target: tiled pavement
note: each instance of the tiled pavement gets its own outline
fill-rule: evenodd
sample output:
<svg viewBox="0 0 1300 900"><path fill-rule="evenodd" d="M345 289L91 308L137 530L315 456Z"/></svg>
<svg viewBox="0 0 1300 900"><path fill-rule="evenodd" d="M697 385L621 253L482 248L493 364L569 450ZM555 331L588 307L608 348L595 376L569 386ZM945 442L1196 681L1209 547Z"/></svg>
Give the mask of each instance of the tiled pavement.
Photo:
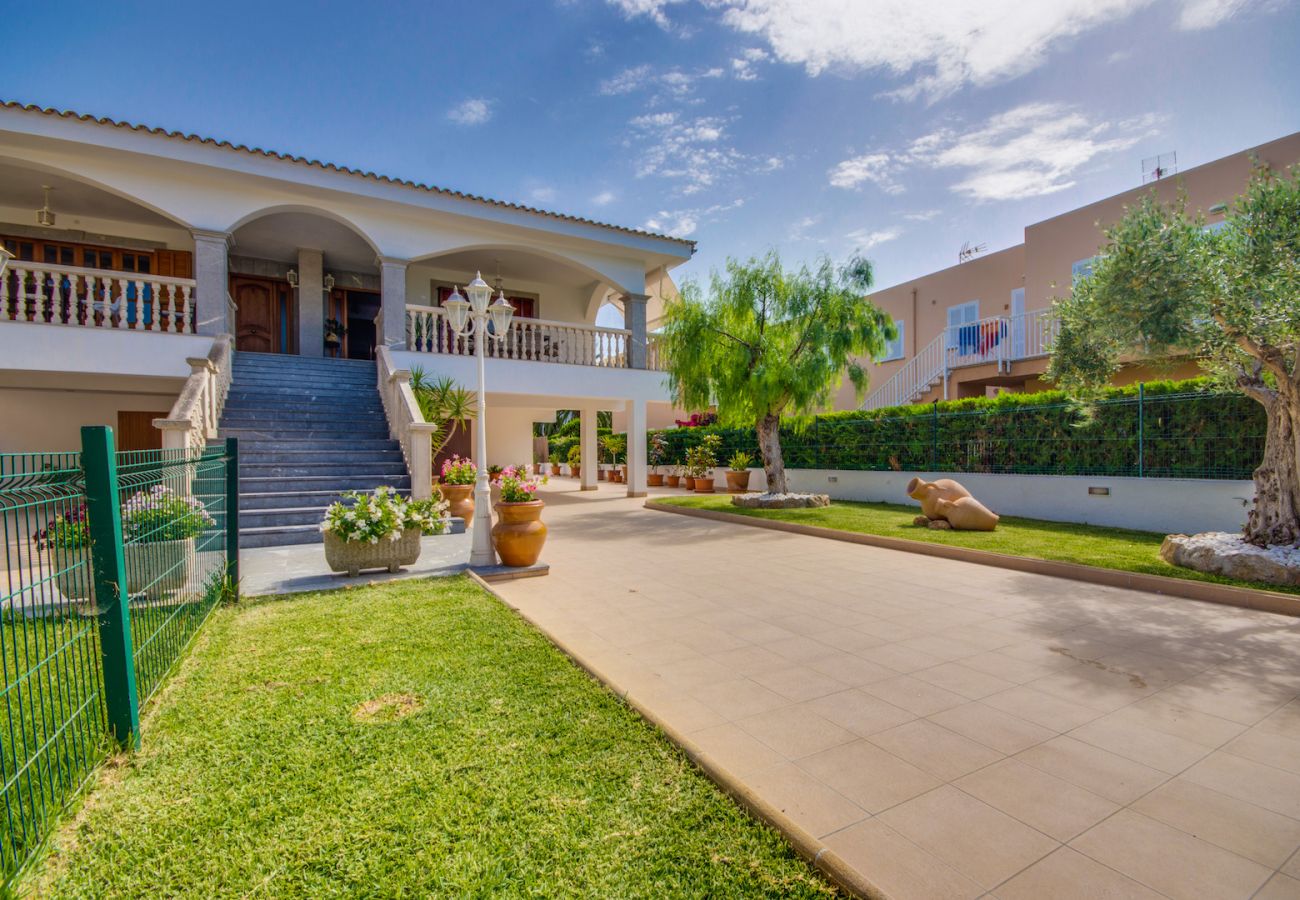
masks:
<svg viewBox="0 0 1300 900"><path fill-rule="evenodd" d="M1300 620L645 510L612 485L583 495L565 478L547 491L551 575L496 586L503 596L620 690L669 724L895 898L1300 898Z"/></svg>

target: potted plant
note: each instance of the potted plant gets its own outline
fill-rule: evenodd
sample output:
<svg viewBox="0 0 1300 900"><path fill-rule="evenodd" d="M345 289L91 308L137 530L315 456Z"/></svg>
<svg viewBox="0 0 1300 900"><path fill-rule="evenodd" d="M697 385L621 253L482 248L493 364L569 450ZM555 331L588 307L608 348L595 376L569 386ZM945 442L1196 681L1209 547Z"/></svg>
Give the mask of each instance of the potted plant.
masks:
<svg viewBox="0 0 1300 900"><path fill-rule="evenodd" d="M121 507L127 589L132 596L143 594L147 600L154 601L182 588L188 579L195 556L195 538L216 523L198 498L180 494L160 484L131 496ZM90 544L88 518L83 504L58 515L32 537L39 551L49 551L54 557L55 579L61 593L71 600L95 601L94 579L87 550ZM72 564L78 559L85 559L85 568Z"/></svg>
<svg viewBox="0 0 1300 900"><path fill-rule="evenodd" d="M495 483L500 480L504 467L498 464L494 464L488 466L488 473L490 482Z"/></svg>
<svg viewBox="0 0 1300 900"><path fill-rule="evenodd" d="M477 477L477 467L472 460L454 455L443 463L439 488L441 495L449 504L449 515L465 520L466 530L470 527L474 514L474 500L473 493Z"/></svg>
<svg viewBox="0 0 1300 900"><path fill-rule="evenodd" d="M752 462L751 455L743 451L738 451L731 456L726 473L725 473L728 493L747 493L750 479L750 473L749 468Z"/></svg>
<svg viewBox="0 0 1300 900"><path fill-rule="evenodd" d="M669 466L665 479L668 487L674 488L679 486L681 475L681 467L674 464Z"/></svg>
<svg viewBox="0 0 1300 900"><path fill-rule="evenodd" d="M498 519L492 530L493 543L503 565L514 567L527 567L535 564L540 556L548 530L540 518L545 503L536 497L539 481L511 468L506 471L501 480L501 498L497 507Z"/></svg>
<svg viewBox="0 0 1300 900"><path fill-rule="evenodd" d="M567 461L572 475L576 478L580 477L581 467L581 449L580 445L576 444L569 449Z"/></svg>
<svg viewBox="0 0 1300 900"><path fill-rule="evenodd" d="M447 500L432 500L406 502L392 487L380 486L371 493L348 491L328 508L321 524L326 561L332 572L345 572L353 578L366 569L385 568L394 574L400 567L414 564L420 556L422 534L442 534L447 528Z"/></svg>
<svg viewBox="0 0 1300 900"><path fill-rule="evenodd" d="M609 473L609 480L616 483L625 481L625 470L619 465L626 452L627 444L627 434L610 434L602 438L602 442L613 466Z"/></svg>
<svg viewBox="0 0 1300 900"><path fill-rule="evenodd" d="M709 434L704 437L701 442L688 450L687 458L694 491L704 493L714 493L714 480L712 470L717 464L717 456L721 443L721 437L715 434Z"/></svg>
<svg viewBox="0 0 1300 900"><path fill-rule="evenodd" d="M336 356L341 346L342 339L348 333L346 328L338 319L330 318L325 320L323 328L324 332L324 343L327 351Z"/></svg>
<svg viewBox="0 0 1300 900"><path fill-rule="evenodd" d="M551 471L551 475L557 477L561 475L561 464L556 461L551 461L550 466Z"/></svg>
<svg viewBox="0 0 1300 900"><path fill-rule="evenodd" d="M650 465L650 471L647 475L647 486L655 487L664 485L664 475L659 472L659 468L663 463L667 455L667 442L661 433L656 432L651 437L649 442L647 458Z"/></svg>

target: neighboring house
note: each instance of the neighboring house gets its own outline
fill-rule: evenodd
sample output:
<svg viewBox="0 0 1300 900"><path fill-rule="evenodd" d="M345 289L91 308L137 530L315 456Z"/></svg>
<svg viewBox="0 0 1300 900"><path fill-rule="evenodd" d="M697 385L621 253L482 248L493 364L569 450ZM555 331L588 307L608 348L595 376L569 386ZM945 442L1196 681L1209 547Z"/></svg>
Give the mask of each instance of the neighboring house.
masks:
<svg viewBox="0 0 1300 900"><path fill-rule="evenodd" d="M450 336L439 305L479 272L516 307L516 327L487 362L489 465L531 461L533 422L552 420L558 408L625 410L636 446L650 406L669 402L651 331L674 287L668 272L692 257L695 242L545 211L228 142L8 102L0 106L0 239L13 256L0 293L0 452L76 449L82 424L113 425L121 447L194 446L226 432L250 438L269 453L282 438L285 451L309 453L286 477L331 461L337 468L357 459L344 443L309 445L315 439L343 440L349 419L379 411L379 393L368 383L417 366L475 388L473 341ZM394 402L402 392L384 391L390 438L400 443L405 469L420 459ZM595 315L607 303L623 311L625 329L596 327ZM248 422L288 422L297 416L315 423L293 436ZM644 491L644 466L633 459L629 490ZM410 487L418 494L428 490L427 479L412 470ZM336 320L346 332L327 344L327 321ZM234 362L217 337L233 335Z"/></svg>
<svg viewBox="0 0 1300 900"><path fill-rule="evenodd" d="M871 386L865 403L860 404L847 386L837 398L836 409L875 408L915 402L985 396L1004 391L1019 392L1042 390L1049 386L1041 379L1056 326L1051 299L1068 294L1074 279L1087 274L1104 240L1103 230L1122 218L1125 209L1153 189L1163 201L1174 201L1181 189L1186 195L1190 209L1205 213L1208 228L1221 224L1226 206L1245 190L1256 161L1280 172L1300 162L1300 132L1182 172L1026 227L1023 243L874 293L870 298L895 320L901 336L871 370ZM1120 385L1153 378L1191 377L1200 371L1190 359L1154 367L1135 358L1114 380Z"/></svg>

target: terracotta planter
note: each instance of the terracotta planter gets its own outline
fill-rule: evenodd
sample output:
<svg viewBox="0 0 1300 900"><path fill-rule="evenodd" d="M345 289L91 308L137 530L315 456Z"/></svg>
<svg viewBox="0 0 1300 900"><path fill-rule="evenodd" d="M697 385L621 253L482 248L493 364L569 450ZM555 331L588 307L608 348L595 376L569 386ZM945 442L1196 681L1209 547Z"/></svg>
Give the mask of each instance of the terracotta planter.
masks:
<svg viewBox="0 0 1300 900"><path fill-rule="evenodd" d="M618 471L612 468L608 473L607 480L612 483L619 483L621 479Z"/></svg>
<svg viewBox="0 0 1300 900"><path fill-rule="evenodd" d="M330 532L324 532L324 547L327 564L333 572L345 572L351 577L355 577L364 569L385 569L394 574L400 567L412 565L418 560L421 549L421 529L408 527L397 541L382 539L373 544L367 542L347 541Z"/></svg>
<svg viewBox="0 0 1300 900"><path fill-rule="evenodd" d="M602 481L607 480L608 476L608 470L603 468L598 468L597 475L597 480Z"/></svg>
<svg viewBox="0 0 1300 900"><path fill-rule="evenodd" d="M490 483L498 483L502 476L503 472L489 472L489 479Z"/></svg>
<svg viewBox="0 0 1300 900"><path fill-rule="evenodd" d="M561 468L560 464L556 463L551 463L551 475L558 478L561 474Z"/></svg>
<svg viewBox="0 0 1300 900"><path fill-rule="evenodd" d="M570 467L572 476L576 478L580 478L581 472L581 464L571 464Z"/></svg>
<svg viewBox="0 0 1300 900"><path fill-rule="evenodd" d="M694 478L689 475L683 475L681 478L681 485L685 490L690 491L694 490Z"/></svg>
<svg viewBox="0 0 1300 900"><path fill-rule="evenodd" d="M749 489L748 487L751 473L747 470L743 471L737 471L729 470L725 473L727 485L727 489L729 493L746 493Z"/></svg>
<svg viewBox="0 0 1300 900"><path fill-rule="evenodd" d="M663 486L665 478L664 474L652 473L647 473L647 486L652 487L656 487Z"/></svg>
<svg viewBox="0 0 1300 900"><path fill-rule="evenodd" d="M474 514L474 485L439 484L439 489L444 499L448 501L449 505L448 516L462 518L467 529L471 526Z"/></svg>
<svg viewBox="0 0 1300 900"><path fill-rule="evenodd" d="M711 493L715 492L715 483L712 476L708 476L701 478L693 478L693 488L695 492L702 493Z"/></svg>
<svg viewBox="0 0 1300 900"><path fill-rule="evenodd" d="M524 567L534 565L540 556L547 534L547 527L541 520L541 514L545 505L542 500L525 502L502 503L497 506L498 520L492 529L493 542L503 565L514 567Z"/></svg>
<svg viewBox="0 0 1300 900"><path fill-rule="evenodd" d="M128 590L133 598L143 592L145 599L155 601L181 589L186 583L194 557L194 538L181 540L143 543L127 543L124 547L124 558ZM55 579L61 593L70 600L86 600L92 606L95 602L94 580L89 551L84 557L84 566L71 565L81 556L69 550L65 559L59 558L57 562L60 571L56 572Z"/></svg>
<svg viewBox="0 0 1300 900"><path fill-rule="evenodd" d="M666 485L671 488L675 488L679 486L681 478L677 475L670 474L665 477Z"/></svg>

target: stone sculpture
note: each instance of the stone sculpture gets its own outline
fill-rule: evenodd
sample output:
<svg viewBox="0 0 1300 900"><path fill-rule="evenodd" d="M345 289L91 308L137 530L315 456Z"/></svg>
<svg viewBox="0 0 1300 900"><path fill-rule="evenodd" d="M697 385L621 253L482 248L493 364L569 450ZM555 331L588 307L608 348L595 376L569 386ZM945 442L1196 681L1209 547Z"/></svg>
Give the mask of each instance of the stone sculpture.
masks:
<svg viewBox="0 0 1300 900"><path fill-rule="evenodd" d="M923 515L916 518L914 524L940 529L994 531L1000 517L990 511L977 500L959 483L950 479L939 479L929 483L916 476L908 484L906 489L908 496L920 502Z"/></svg>

